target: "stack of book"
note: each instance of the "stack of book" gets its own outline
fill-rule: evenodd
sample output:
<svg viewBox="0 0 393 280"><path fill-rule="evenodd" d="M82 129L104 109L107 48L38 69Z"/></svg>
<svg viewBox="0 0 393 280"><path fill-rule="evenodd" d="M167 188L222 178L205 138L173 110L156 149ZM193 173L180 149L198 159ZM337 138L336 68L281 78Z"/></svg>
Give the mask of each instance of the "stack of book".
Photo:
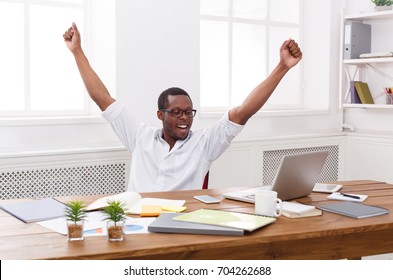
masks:
<svg viewBox="0 0 393 280"><path fill-rule="evenodd" d="M197 234L228 235L232 235L239 236L244 235L246 231L250 232L270 224L276 221L276 217L271 217L230 211L209 209L201 209L183 214L179 213L167 213L163 212L157 219L148 226L148 231L153 232L180 233Z"/></svg>
<svg viewBox="0 0 393 280"><path fill-rule="evenodd" d="M315 208L315 206L307 205L296 202L283 202L283 208L282 215L289 218L300 218L305 217L318 216L322 215L322 211L319 209Z"/></svg>

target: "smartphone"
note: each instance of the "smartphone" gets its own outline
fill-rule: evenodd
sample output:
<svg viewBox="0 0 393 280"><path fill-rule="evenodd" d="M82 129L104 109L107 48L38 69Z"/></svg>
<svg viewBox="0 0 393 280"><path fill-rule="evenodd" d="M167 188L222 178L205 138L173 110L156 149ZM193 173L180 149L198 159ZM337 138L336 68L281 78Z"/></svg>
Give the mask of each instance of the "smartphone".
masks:
<svg viewBox="0 0 393 280"><path fill-rule="evenodd" d="M342 185L334 184L330 184L316 183L313 189L313 192L330 193L336 192L342 188Z"/></svg>
<svg viewBox="0 0 393 280"><path fill-rule="evenodd" d="M202 202L207 204L216 203L220 203L220 200L211 196L207 195L202 195L198 196L194 196L194 198Z"/></svg>

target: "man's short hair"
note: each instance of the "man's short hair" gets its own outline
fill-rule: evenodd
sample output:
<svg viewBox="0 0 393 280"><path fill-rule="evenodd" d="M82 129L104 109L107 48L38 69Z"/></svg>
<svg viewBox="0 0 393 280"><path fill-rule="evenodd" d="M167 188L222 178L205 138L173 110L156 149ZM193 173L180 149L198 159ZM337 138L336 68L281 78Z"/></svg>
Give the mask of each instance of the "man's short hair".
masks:
<svg viewBox="0 0 393 280"><path fill-rule="evenodd" d="M176 87L172 87L163 91L160 95L158 99L158 109L166 109L168 105L168 96L171 95L175 96L178 95L183 95L187 96L190 100L192 105L192 101L191 98L188 93L184 90L180 88Z"/></svg>

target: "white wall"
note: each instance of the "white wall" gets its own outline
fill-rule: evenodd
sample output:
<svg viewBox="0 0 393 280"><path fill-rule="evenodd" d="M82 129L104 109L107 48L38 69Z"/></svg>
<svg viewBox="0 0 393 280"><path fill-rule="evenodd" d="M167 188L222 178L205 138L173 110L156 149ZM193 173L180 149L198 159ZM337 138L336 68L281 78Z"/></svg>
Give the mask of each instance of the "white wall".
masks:
<svg viewBox="0 0 393 280"><path fill-rule="evenodd" d="M390 168L393 164L393 137L388 135L366 134L357 132L359 133L349 133L347 136L347 142L345 154L346 162L346 166L344 166L346 172L345 179L369 179L391 183L393 183L393 173Z"/></svg>
<svg viewBox="0 0 393 280"><path fill-rule="evenodd" d="M199 66L199 24L197 20L199 13L199 1L165 0L167 1L153 0L142 1L138 0L119 0L117 4L117 97L124 102L144 121L153 125L160 126L156 116L158 94L167 88L177 86L186 89L192 96L195 104L199 104Z"/></svg>

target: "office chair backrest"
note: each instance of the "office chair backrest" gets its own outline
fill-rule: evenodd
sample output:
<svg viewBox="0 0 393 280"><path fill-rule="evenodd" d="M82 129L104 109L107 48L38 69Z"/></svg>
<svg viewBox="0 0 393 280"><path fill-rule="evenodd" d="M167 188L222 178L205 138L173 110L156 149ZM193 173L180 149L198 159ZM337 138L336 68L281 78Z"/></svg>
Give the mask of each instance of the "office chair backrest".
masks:
<svg viewBox="0 0 393 280"><path fill-rule="evenodd" d="M209 172L205 175L204 182L202 188L203 189L208 189L209 174Z"/></svg>

